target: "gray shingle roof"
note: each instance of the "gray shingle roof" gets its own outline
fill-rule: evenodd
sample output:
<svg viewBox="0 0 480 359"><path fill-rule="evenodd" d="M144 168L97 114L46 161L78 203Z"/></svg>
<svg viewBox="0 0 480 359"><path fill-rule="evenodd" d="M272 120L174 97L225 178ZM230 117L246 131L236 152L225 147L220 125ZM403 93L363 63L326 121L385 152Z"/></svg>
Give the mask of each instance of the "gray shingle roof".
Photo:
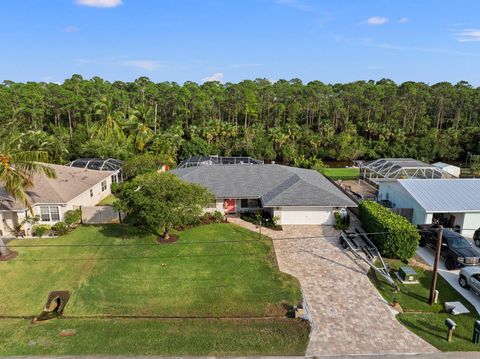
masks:
<svg viewBox="0 0 480 359"><path fill-rule="evenodd" d="M428 212L480 212L480 179L410 179L406 180L398 180L399 184Z"/></svg>
<svg viewBox="0 0 480 359"><path fill-rule="evenodd" d="M353 207L357 205L322 175L316 171L273 164L266 165L234 165L228 166L214 165L175 169L170 171L186 181L202 185L210 190L219 198L260 198L265 207L280 206L326 206L341 207L346 206Z"/></svg>

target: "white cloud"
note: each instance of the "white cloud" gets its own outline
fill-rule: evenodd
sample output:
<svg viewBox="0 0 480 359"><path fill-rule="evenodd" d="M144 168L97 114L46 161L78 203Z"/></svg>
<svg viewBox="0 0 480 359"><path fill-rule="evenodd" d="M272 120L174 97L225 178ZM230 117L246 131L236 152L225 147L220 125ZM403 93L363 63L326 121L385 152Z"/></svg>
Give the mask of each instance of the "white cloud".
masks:
<svg viewBox="0 0 480 359"><path fill-rule="evenodd" d="M106 8L113 8L122 5L122 0L74 0L77 5L93 7Z"/></svg>
<svg viewBox="0 0 480 359"><path fill-rule="evenodd" d="M73 25L68 25L70 26L66 26L63 30L65 32L70 33L79 31L79 28Z"/></svg>
<svg viewBox="0 0 480 359"><path fill-rule="evenodd" d="M125 66L133 67L141 69L147 71L153 71L160 67L160 63L156 61L148 60L130 60L126 61L122 61L121 64Z"/></svg>
<svg viewBox="0 0 480 359"><path fill-rule="evenodd" d="M366 22L369 25L382 25L388 22L388 18L384 17L375 16L367 19Z"/></svg>
<svg viewBox="0 0 480 359"><path fill-rule="evenodd" d="M209 76L206 77L202 79L202 82L211 82L215 81L222 82L224 77L224 73L218 72L220 73L214 73L213 75Z"/></svg>
<svg viewBox="0 0 480 359"><path fill-rule="evenodd" d="M463 31L456 34L457 38L458 41L463 42L479 42L480 40L480 29L464 29Z"/></svg>
<svg viewBox="0 0 480 359"><path fill-rule="evenodd" d="M282 5L288 6L302 11L309 11L311 10L311 6L303 3L298 0L276 0L276 3Z"/></svg>
<svg viewBox="0 0 480 359"><path fill-rule="evenodd" d="M398 22L399 23L405 23L409 22L409 19L407 17L403 17L399 19Z"/></svg>

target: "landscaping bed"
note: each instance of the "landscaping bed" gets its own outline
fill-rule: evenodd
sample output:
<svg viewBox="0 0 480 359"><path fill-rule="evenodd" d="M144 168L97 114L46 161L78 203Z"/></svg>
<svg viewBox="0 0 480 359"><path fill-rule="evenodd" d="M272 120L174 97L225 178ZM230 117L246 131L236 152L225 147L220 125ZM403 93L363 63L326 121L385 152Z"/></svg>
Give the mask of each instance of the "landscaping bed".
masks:
<svg viewBox="0 0 480 359"><path fill-rule="evenodd" d="M282 226L276 223L277 221L273 218L271 217L269 213L265 212L260 212L260 218L259 217L256 213L242 213L240 216L242 220L249 222L256 225L259 225L260 220L261 217L261 220L262 226L270 229L275 230L281 231L282 230Z"/></svg>
<svg viewBox="0 0 480 359"><path fill-rule="evenodd" d="M31 326L27 320L0 320L0 355L55 354L83 354L230 355L300 355L304 353L308 340L308 325L285 317L289 307L301 301L300 287L296 279L279 271L276 263L271 241L266 238L259 240L256 234L232 224L206 225L175 233L179 238L178 242L159 245L155 235L125 224L89 226L81 226L65 236L53 239L15 240L8 244L19 253L16 259L0 263L2 286L0 294L0 316L17 316L32 317L40 313L51 290L68 290L73 294L64 312L66 319ZM65 329L74 329L78 334L72 337L60 337L58 333ZM213 321L204 317L232 319ZM175 322L167 318L190 318ZM112 340L103 346L106 335ZM124 316L129 319L106 319ZM34 340L37 344L30 346L28 342Z"/></svg>
<svg viewBox="0 0 480 359"><path fill-rule="evenodd" d="M397 319L410 330L442 351L480 351L479 345L472 343L473 323L480 318L474 307L459 293L453 288L439 275L437 281L437 288L439 292L438 303L431 306L428 303L432 273L424 266L412 266L418 275L419 284L400 284L400 293L394 293L391 286L381 277L371 270L368 274L372 282L383 297L391 304L395 299L403 309L403 313L397 315ZM443 303L447 301L459 301L466 306L471 313L457 316L444 312ZM447 330L444 322L446 318L451 318L456 322L457 326L451 343L447 342L446 337ZM406 264L398 260L387 260L388 265L392 268L392 277L396 278L393 273Z"/></svg>

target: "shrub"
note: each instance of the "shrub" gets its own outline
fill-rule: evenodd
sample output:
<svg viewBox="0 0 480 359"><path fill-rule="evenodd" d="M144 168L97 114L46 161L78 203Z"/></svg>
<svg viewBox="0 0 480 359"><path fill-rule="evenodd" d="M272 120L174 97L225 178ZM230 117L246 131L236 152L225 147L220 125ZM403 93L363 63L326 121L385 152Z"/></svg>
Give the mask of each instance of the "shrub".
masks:
<svg viewBox="0 0 480 359"><path fill-rule="evenodd" d="M118 193L120 191L121 185L121 184L116 182L112 182L111 185L111 192L114 194Z"/></svg>
<svg viewBox="0 0 480 359"><path fill-rule="evenodd" d="M41 238L42 237L50 231L50 226L46 225L37 225L33 227L32 230L33 235L37 236Z"/></svg>
<svg viewBox="0 0 480 359"><path fill-rule="evenodd" d="M337 211L334 213L335 219L335 225L334 227L339 230L347 230L350 224L350 219L348 214L348 212L346 216L342 215L343 214L339 211Z"/></svg>
<svg viewBox="0 0 480 359"><path fill-rule="evenodd" d="M416 227L409 222L405 218L394 213L385 207L373 201L362 201L359 206L360 216L359 216L361 223L366 232L375 233L381 232L381 234L376 234L370 236L382 255L392 258L398 258L402 260L407 260L415 254L419 241L420 237Z"/></svg>
<svg viewBox="0 0 480 359"><path fill-rule="evenodd" d="M59 236L67 234L69 230L69 228L66 223L62 222L58 222L52 226L51 229L52 230L54 234Z"/></svg>
<svg viewBox="0 0 480 359"><path fill-rule="evenodd" d="M282 230L282 226L278 224L279 217L273 217L267 212L262 211L258 211L254 213L248 212L240 214L241 219L254 224L257 225L259 224L261 218L262 226L274 230Z"/></svg>
<svg viewBox="0 0 480 359"><path fill-rule="evenodd" d="M82 214L80 209L75 209L77 210L72 210L65 212L64 217L64 223L68 226L70 227L78 224L81 222L81 218Z"/></svg>

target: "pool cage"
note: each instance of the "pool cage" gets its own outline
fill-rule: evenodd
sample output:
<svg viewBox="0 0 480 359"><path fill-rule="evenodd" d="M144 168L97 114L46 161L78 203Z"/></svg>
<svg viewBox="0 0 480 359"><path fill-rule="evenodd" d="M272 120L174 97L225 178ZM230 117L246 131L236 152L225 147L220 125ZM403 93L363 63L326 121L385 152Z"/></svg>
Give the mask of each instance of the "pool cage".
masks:
<svg viewBox="0 0 480 359"><path fill-rule="evenodd" d="M206 165L255 165L264 164L264 161L258 160L248 157L232 157L210 156L193 156L188 158L181 161L177 168L184 168L201 166Z"/></svg>
<svg viewBox="0 0 480 359"><path fill-rule="evenodd" d="M109 171L118 172L117 174L112 176L112 182L123 182L123 176L121 170L123 166L123 161L117 159L109 158L105 159L99 158L81 158L73 161L67 164L67 166L94 170L103 171Z"/></svg>
<svg viewBox="0 0 480 359"><path fill-rule="evenodd" d="M366 162L360 161L355 161L360 169L360 176L364 179L373 181L383 179L387 180L404 179L442 179L455 178L451 174L435 166L410 158L384 158Z"/></svg>

